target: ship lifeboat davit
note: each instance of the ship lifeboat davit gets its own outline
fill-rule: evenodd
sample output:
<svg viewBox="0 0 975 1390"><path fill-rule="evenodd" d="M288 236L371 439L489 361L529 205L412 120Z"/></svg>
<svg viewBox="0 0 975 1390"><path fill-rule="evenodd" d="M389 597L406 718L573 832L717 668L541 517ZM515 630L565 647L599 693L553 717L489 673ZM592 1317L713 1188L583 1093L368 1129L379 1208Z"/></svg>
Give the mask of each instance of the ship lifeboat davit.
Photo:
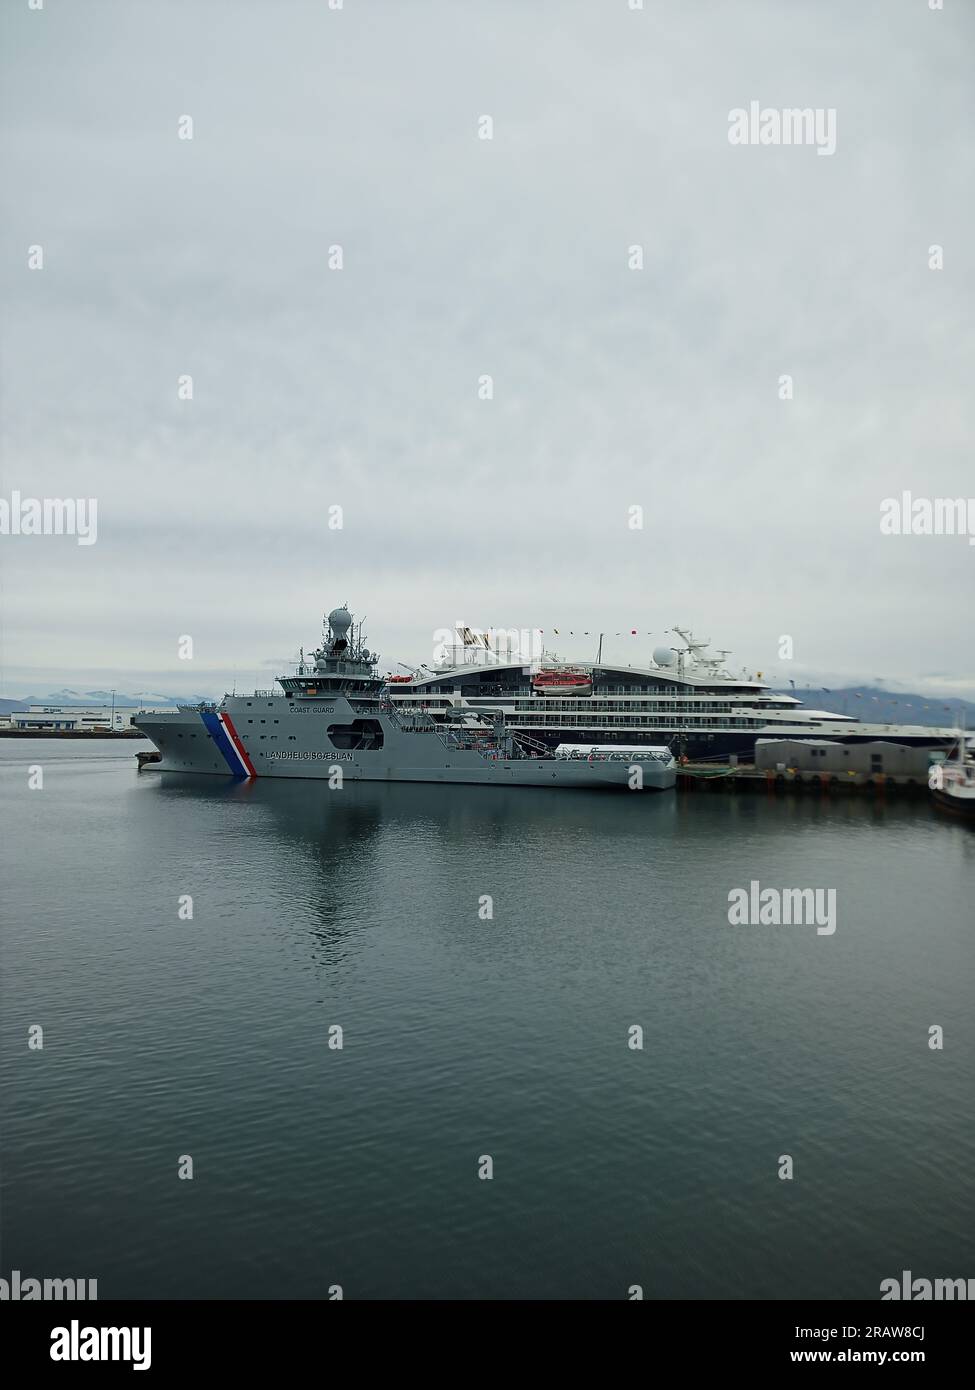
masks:
<svg viewBox="0 0 975 1390"><path fill-rule="evenodd" d="M532 678L532 685L536 694L551 696L582 695L591 695L593 686L592 675L586 671L568 668L559 669L542 669Z"/></svg>

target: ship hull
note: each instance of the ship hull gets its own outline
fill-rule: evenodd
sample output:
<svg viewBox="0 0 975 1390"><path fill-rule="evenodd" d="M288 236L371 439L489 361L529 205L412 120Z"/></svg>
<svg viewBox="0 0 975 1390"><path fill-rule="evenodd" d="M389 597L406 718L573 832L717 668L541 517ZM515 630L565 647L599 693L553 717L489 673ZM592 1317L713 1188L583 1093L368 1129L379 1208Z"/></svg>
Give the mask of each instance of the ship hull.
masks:
<svg viewBox="0 0 975 1390"><path fill-rule="evenodd" d="M935 788L930 791L933 803L939 811L975 825L975 796L971 792L967 794L963 791L953 793L946 789Z"/></svg>
<svg viewBox="0 0 975 1390"><path fill-rule="evenodd" d="M263 777L322 780L340 784L343 780L575 788L617 788L639 790L667 790L675 786L677 766L652 759L640 760L637 779L627 759L508 758L483 753L472 747L446 747L436 732L407 731L378 711L350 705L344 699L300 701L274 696L229 698L217 709L141 715L132 722L157 746L161 760L146 766L163 771L241 778ZM340 747L335 741L359 739L362 724L379 747Z"/></svg>

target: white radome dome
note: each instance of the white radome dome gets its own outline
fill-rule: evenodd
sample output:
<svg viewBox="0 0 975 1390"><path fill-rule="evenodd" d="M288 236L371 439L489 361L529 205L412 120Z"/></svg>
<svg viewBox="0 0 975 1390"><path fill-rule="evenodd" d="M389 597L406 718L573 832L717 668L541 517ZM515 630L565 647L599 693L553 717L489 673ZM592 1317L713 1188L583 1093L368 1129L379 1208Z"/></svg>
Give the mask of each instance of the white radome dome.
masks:
<svg viewBox="0 0 975 1390"><path fill-rule="evenodd" d="M351 625L352 620L351 615L347 609L342 606L331 611L328 616L329 627L336 637L343 637Z"/></svg>
<svg viewBox="0 0 975 1390"><path fill-rule="evenodd" d="M654 663L658 666L667 667L674 665L674 653L670 648L659 646L654 649L652 654Z"/></svg>

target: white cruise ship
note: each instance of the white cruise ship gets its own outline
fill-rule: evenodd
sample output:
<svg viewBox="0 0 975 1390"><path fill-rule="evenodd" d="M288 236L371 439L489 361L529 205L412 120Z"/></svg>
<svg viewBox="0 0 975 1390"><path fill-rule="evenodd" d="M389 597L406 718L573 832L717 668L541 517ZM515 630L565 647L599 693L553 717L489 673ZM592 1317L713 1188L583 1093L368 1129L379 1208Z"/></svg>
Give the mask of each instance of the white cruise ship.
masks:
<svg viewBox="0 0 975 1390"><path fill-rule="evenodd" d="M851 715L806 707L798 697L777 692L759 677L733 676L726 668L727 651L711 656L708 643L696 640L690 632L676 627L677 647L656 647L646 668L599 661L565 663L553 657L533 664L465 639L436 664L390 679L389 694L394 703L425 710L437 719L456 709L487 707L503 710L508 726L552 747L562 744L595 745L668 744L677 755L692 758L752 757L757 738L826 738L848 743L881 740L912 746L948 750L956 737L952 728L868 722Z"/></svg>

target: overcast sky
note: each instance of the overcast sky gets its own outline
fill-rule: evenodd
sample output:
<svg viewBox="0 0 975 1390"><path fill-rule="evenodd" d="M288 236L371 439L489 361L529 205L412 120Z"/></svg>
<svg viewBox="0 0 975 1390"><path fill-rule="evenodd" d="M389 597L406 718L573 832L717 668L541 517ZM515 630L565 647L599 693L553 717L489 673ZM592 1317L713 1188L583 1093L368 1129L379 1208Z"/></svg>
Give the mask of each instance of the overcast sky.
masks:
<svg viewBox="0 0 975 1390"><path fill-rule="evenodd" d="M433 631L453 624L642 633L606 643L608 654L637 663L679 622L782 681L812 672L975 696L971 613L975 552L964 537L882 536L878 520L884 497L973 495L975 6L952 0L933 13L925 0L650 0L633 12L627 0L344 0L90 0L3 0L2 12L2 496L98 498L98 539L3 536L2 696L61 685L217 693L315 642L323 611L347 600L387 660L430 660ZM836 108L836 148L730 145L729 111L761 106ZM558 639L561 656L593 656L591 639ZM794 638L794 662L777 660L780 635ZM194 637L194 661L177 659L180 635ZM43 246L43 270L28 270L28 246ZM193 376L193 401L176 398L181 375ZM944 269L929 270L930 245L944 246ZM629 529L630 507L645 507L645 529ZM482 375L494 377L494 399L477 398ZM627 267L632 245L643 246L644 270ZM794 400L778 398L783 374L794 377ZM477 138L481 116L493 117L493 140ZM328 269L332 245L343 247L344 268ZM183 115L193 118L193 140L177 138Z"/></svg>

